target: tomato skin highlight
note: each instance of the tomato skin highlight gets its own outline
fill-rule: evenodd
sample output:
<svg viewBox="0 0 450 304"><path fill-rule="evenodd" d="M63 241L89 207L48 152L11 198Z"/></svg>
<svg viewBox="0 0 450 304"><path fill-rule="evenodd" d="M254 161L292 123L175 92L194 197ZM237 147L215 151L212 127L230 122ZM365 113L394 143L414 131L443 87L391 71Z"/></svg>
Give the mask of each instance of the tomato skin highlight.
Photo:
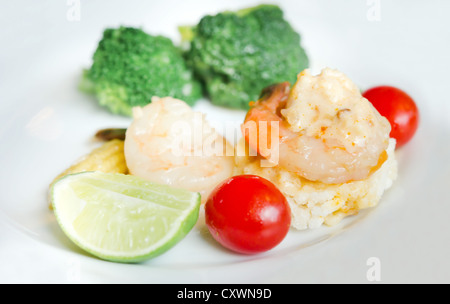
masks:
<svg viewBox="0 0 450 304"><path fill-rule="evenodd" d="M378 86L368 90L363 93L363 97L369 100L382 116L387 118L391 125L391 130L390 137L395 138L397 142L396 149L408 143L414 135L418 127L419 121L419 111L413 99L405 92L395 87L389 86Z"/></svg>
<svg viewBox="0 0 450 304"><path fill-rule="evenodd" d="M205 218L206 224L213 238L226 248L239 253L248 254L255 254L272 249L284 239L290 229L291 219L290 207L285 197L270 181L255 175L241 175L229 178L216 187L210 195L205 205Z"/></svg>

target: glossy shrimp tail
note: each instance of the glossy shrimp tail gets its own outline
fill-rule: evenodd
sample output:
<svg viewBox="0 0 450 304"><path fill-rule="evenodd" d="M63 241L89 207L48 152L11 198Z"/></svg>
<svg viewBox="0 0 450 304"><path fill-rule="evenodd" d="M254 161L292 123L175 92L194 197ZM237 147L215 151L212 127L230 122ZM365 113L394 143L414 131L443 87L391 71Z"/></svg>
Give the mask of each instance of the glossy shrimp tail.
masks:
<svg viewBox="0 0 450 304"><path fill-rule="evenodd" d="M280 112L286 105L290 90L290 82L284 82L269 86L263 89L257 102L252 105L245 118L245 121L241 128L242 133L249 146L261 156L265 158L273 158L275 150L277 151L279 142L283 140L283 138L287 136L286 131L286 122L282 117Z"/></svg>

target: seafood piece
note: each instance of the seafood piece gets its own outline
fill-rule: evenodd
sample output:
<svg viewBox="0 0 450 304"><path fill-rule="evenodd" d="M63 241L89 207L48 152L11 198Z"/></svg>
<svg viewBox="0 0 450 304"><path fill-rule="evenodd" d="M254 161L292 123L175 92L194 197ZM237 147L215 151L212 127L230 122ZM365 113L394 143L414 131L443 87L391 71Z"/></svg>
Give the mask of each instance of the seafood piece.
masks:
<svg viewBox="0 0 450 304"><path fill-rule="evenodd" d="M233 147L207 123L203 114L194 111L183 101L169 97L161 98L153 96L151 104L144 107L133 108L134 120L126 131L125 142L125 157L130 173L152 181L200 193L205 200L209 193L219 183L232 175L234 161L232 156L226 156L228 151L233 151Z"/></svg>
<svg viewBox="0 0 450 304"><path fill-rule="evenodd" d="M339 223L346 217L358 214L361 210L377 206L385 193L393 184L397 177L398 164L395 155L395 139L390 139L390 143L386 152L388 156L383 165L366 179L359 181L354 181L341 184L328 184L310 181L279 166L265 167L260 166L261 156L236 155L235 175L249 174L262 176L276 185L285 196L291 208L291 226L295 229L301 230L318 228L323 225L333 226ZM242 137L238 144L238 149L245 149L246 142Z"/></svg>
<svg viewBox="0 0 450 304"><path fill-rule="evenodd" d="M245 139L261 156L291 172L312 181L318 181L329 184L336 184L365 179L379 168L387 158L386 150L389 144L390 125L386 118L382 117L369 101L362 96L357 86L341 72L326 68L318 76L312 76L308 69L299 74L297 82L290 91L288 83L282 83L271 87L264 91L262 97L252 107L247 114L242 130ZM272 122L263 132L260 122ZM258 137L252 136L250 130L256 126ZM274 138L279 142L273 143ZM276 138L273 133L278 133Z"/></svg>

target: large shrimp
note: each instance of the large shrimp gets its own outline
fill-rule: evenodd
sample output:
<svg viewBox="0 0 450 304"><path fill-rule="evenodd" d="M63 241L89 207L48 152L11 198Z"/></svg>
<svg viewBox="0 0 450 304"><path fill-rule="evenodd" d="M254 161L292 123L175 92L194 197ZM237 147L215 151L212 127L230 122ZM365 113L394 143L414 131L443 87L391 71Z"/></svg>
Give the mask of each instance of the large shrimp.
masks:
<svg viewBox="0 0 450 304"><path fill-rule="evenodd" d="M138 107L133 109L134 120L128 128L126 133L124 146L126 162L131 174L145 178L149 180L201 193L204 200L215 186L228 177L232 175L233 165L233 157L226 156L227 152L233 149L228 142L213 129L209 125L202 114L194 111L183 101L167 97L163 98L153 97L152 103L142 108Z"/></svg>
<svg viewBox="0 0 450 304"><path fill-rule="evenodd" d="M325 68L319 76L310 76L308 69L299 74L297 81L291 90L288 82L275 85L264 90L262 96L250 109L242 126L242 132L248 144L262 156L276 164L309 180L332 184L364 179L379 168L387 158L386 149L389 143L390 123L380 115L368 100L362 97L358 88L345 75L335 70ZM263 131L261 122L277 122L275 131L273 124L266 124ZM258 136L252 136L250 131L256 125ZM274 132L278 133L277 144L272 144Z"/></svg>

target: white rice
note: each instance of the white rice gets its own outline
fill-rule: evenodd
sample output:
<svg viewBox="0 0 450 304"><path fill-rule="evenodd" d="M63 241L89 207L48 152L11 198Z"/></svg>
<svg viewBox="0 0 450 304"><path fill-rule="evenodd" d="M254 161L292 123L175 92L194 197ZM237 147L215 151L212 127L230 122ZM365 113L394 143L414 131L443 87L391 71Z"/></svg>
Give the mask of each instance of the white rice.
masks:
<svg viewBox="0 0 450 304"><path fill-rule="evenodd" d="M379 202L384 192L392 186L393 182L397 177L397 162L395 158L395 140L390 138L390 143L387 149L388 158L379 169L366 179L361 181L354 181L335 185L309 181L278 166L270 168L260 166L260 161L258 157L236 155L235 160L236 166L234 174L253 174L261 176L273 182L287 198L291 209L292 217L291 226L300 230L316 228L323 224L331 226L337 224L346 216L356 214L359 210L376 206ZM244 143L242 138L239 143L241 150Z"/></svg>

